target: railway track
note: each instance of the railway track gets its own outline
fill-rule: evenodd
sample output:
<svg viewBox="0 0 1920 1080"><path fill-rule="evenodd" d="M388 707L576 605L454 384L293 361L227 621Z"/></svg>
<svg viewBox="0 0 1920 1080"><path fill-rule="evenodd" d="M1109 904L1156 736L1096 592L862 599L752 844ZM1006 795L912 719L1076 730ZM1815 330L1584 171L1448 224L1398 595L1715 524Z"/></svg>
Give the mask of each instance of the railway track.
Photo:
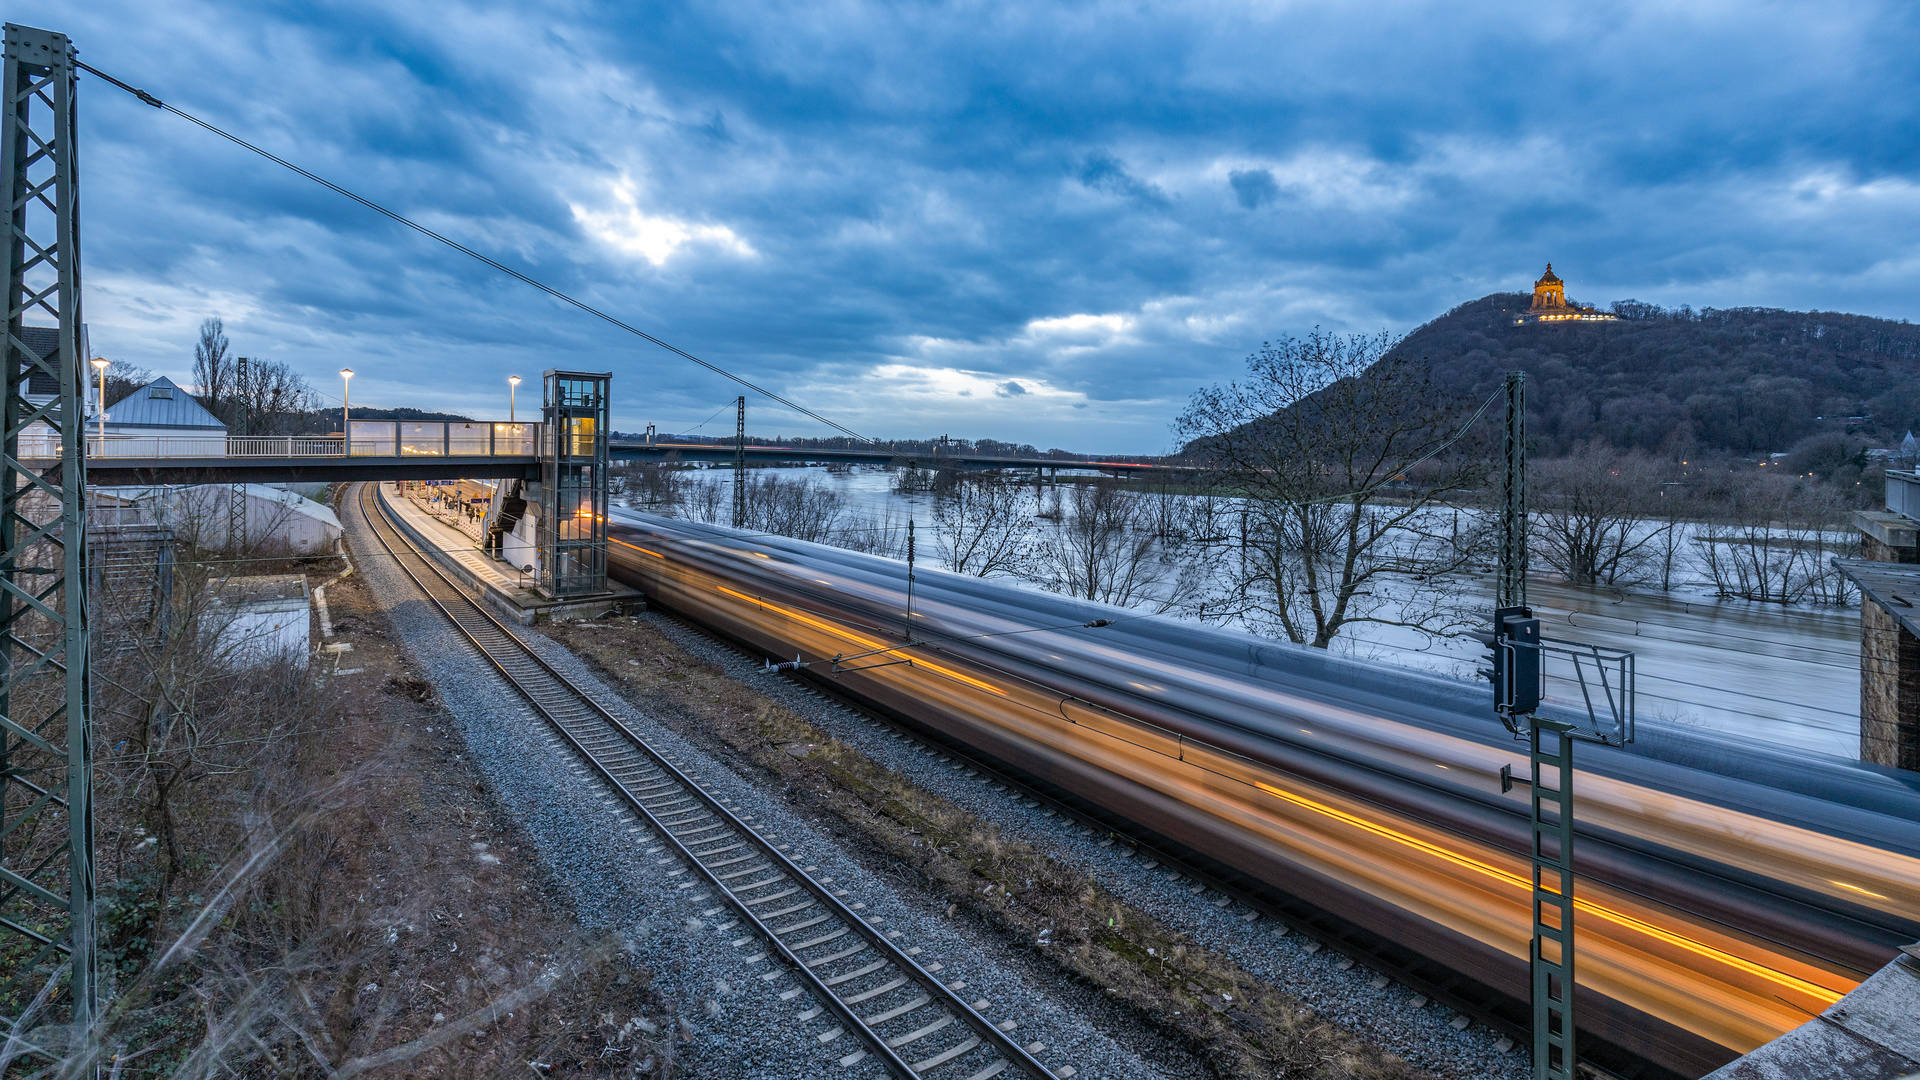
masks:
<svg viewBox="0 0 1920 1080"><path fill-rule="evenodd" d="M896 1077L932 1080L989 1080L994 1077L1072 1077L1071 1066L1050 1070L1036 1057L1047 1048L1037 1042L1024 1045L1013 1036L1017 1021L989 1021L990 1001L964 997L965 981L941 982L939 962L923 965L878 918L867 919L829 879L816 879L786 856L773 837L735 813L685 763L655 748L550 665L414 548L388 516L376 484L361 484L358 505L369 529L405 574L653 832L649 853L661 864L679 863L667 876L693 875L677 888L690 889L703 878L723 902L707 915L731 914L716 929L739 929L731 943L750 963L773 962L761 978L772 985L790 972L795 985L778 993L779 1001L795 1005L798 1028L822 1047L850 1038L837 1062L843 1068L883 1069Z"/></svg>

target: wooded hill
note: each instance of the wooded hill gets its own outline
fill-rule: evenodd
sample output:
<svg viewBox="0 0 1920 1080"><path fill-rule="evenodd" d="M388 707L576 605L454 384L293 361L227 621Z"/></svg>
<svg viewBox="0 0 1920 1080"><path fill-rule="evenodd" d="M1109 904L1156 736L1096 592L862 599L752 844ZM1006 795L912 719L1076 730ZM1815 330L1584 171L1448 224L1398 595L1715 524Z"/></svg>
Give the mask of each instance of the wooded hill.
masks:
<svg viewBox="0 0 1920 1080"><path fill-rule="evenodd" d="M1528 294L1495 294L1461 305L1414 331L1397 347L1398 354L1429 359L1439 380L1478 400L1495 390L1509 369L1528 373L1528 434L1540 456L1559 456L1598 436L1619 448L1677 454L1722 452L1750 458L1787 450L1815 435L1842 431L1871 446L1896 446L1908 428L1920 429L1920 325L1856 315L1755 308L1669 310L1631 300L1613 303L1614 322L1513 324L1531 303Z"/></svg>

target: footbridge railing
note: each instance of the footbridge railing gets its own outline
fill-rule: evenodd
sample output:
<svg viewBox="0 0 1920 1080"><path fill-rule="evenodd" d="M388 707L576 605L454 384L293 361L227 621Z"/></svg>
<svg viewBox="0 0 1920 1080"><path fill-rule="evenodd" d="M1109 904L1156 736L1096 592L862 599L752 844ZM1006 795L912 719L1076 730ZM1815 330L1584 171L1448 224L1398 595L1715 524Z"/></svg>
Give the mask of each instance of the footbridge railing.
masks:
<svg viewBox="0 0 1920 1080"><path fill-rule="evenodd" d="M535 457L541 449L544 425L537 423L353 421L350 440L341 434L278 436L223 436L217 433L169 435L123 434L87 435L85 454L90 459L322 458ZM29 432L20 436L20 455L27 460L58 458L61 440L56 432Z"/></svg>

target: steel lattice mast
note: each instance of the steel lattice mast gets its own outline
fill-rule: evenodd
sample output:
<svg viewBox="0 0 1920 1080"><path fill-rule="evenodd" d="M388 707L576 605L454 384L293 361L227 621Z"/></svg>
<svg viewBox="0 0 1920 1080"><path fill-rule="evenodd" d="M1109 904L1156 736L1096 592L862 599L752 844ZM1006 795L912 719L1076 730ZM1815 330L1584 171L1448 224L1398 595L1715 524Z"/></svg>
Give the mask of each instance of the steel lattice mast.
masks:
<svg viewBox="0 0 1920 1080"><path fill-rule="evenodd" d="M4 442L0 446L0 963L0 1013L16 1024L63 1019L79 1031L92 1021L96 997L88 630L87 626L81 335L74 50L66 35L7 23L4 77L8 134L0 151L0 173L10 178Z"/></svg>

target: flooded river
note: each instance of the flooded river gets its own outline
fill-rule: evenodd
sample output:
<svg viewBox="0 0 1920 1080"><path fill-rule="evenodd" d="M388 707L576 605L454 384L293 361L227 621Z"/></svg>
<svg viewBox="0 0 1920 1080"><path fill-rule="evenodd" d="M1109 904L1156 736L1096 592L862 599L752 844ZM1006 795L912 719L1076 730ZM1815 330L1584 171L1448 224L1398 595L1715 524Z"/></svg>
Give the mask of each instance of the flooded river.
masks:
<svg viewBox="0 0 1920 1080"><path fill-rule="evenodd" d="M1687 726L1782 747L1850 758L1858 755L1860 625L1858 608L1827 608L1716 600L1697 587L1670 594L1618 594L1536 580L1529 583L1529 598L1549 637L1634 652L1637 672L1637 722L1643 726ZM1430 640L1410 629L1361 623L1345 629L1335 648L1358 656L1470 678L1482 648L1468 638ZM813 467L779 471L785 477L805 476L834 490L850 510L903 524L910 515L923 529L930 521L931 497L895 495L885 470L865 468L837 471ZM1492 607L1490 576L1478 584L1484 608ZM729 473L711 469L705 477L724 483ZM1565 687L1549 687L1549 693L1566 694Z"/></svg>

